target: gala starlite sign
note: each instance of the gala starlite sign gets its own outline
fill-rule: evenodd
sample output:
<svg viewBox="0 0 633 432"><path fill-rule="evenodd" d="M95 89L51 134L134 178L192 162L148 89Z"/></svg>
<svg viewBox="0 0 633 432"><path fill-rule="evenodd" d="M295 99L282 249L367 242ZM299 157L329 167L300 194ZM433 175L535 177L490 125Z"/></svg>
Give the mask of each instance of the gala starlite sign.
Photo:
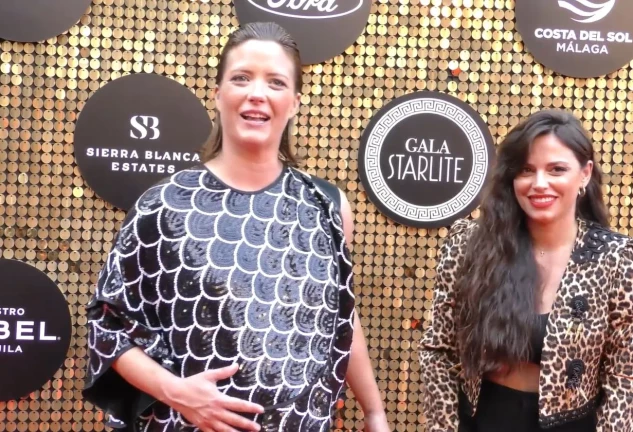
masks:
<svg viewBox="0 0 633 432"><path fill-rule="evenodd" d="M476 207L494 154L493 141L485 123L472 108L457 98L438 92L416 92L397 98L382 109L373 117L362 136L359 158L359 170L362 183L371 201L386 215L399 223L416 227L429 228L449 225L458 218L465 216Z"/></svg>

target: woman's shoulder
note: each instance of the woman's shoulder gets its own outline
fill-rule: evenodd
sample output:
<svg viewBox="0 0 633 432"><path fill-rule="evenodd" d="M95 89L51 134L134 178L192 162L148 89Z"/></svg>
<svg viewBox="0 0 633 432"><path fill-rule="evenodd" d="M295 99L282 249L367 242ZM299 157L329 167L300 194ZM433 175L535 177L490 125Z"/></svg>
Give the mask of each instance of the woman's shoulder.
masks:
<svg viewBox="0 0 633 432"><path fill-rule="evenodd" d="M579 251L574 251L576 261L580 263L594 262L613 277L611 287L612 291L611 296L620 305L628 310L633 299L633 238L626 234L615 231L610 227L595 222L583 221L585 232L582 246Z"/></svg>
<svg viewBox="0 0 633 432"><path fill-rule="evenodd" d="M475 220L464 218L462 218L457 220L452 223L449 229L448 236L449 239L453 239L453 241L460 243L465 243L475 230L479 223Z"/></svg>
<svg viewBox="0 0 633 432"><path fill-rule="evenodd" d="M339 187L328 180L322 178L315 175L310 174L297 168L290 168L293 172L302 177L310 181L317 187L321 190L321 192L327 195L331 201L335 202L340 209L342 206L342 202L344 195L344 193Z"/></svg>
<svg viewBox="0 0 633 432"><path fill-rule="evenodd" d="M464 218L456 220L452 223L448 230L448 233L441 244L441 250L440 254L443 260L452 259L459 261L466 253L468 243L471 236L477 226L477 222L474 220Z"/></svg>
<svg viewBox="0 0 633 432"><path fill-rule="evenodd" d="M611 227L605 226L596 222L582 220L583 227L582 228L585 232L584 244L585 248L607 251L608 252L617 253L633 249L633 239L629 235L614 231Z"/></svg>
<svg viewBox="0 0 633 432"><path fill-rule="evenodd" d="M288 166L288 170L295 174L311 181L319 185L326 183L334 187L338 187L329 181L314 174L309 173L300 168L292 166Z"/></svg>
<svg viewBox="0 0 633 432"><path fill-rule="evenodd" d="M584 234L581 242L579 246L573 253L573 258L575 262L580 264L593 263L609 273L615 275L616 284L615 285L617 289L622 288L622 280L626 280L626 286L630 286L630 281L633 277L633 238L626 234L615 231L610 227L594 222L581 220L581 228Z"/></svg>
<svg viewBox="0 0 633 432"><path fill-rule="evenodd" d="M453 235L457 235L472 232L477 225L477 220L470 219L466 218L460 218L453 222L450 227L449 232Z"/></svg>

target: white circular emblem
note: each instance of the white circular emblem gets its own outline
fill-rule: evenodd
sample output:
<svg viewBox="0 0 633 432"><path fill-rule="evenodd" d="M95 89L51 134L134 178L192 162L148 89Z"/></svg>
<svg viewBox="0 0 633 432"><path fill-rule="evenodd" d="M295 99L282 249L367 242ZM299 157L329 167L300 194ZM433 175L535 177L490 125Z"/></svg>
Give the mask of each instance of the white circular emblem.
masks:
<svg viewBox="0 0 633 432"><path fill-rule="evenodd" d="M421 92L404 96L394 101L374 118L363 135L360 161L363 183L375 204L391 217L403 223L418 226L434 226L472 211L484 184L493 153L492 139L487 128L477 113L461 101L441 93ZM434 200L410 199L413 190L417 196L434 195ZM434 187L445 183L454 183L449 190L442 191ZM397 161L401 164L399 169L393 168ZM438 123L437 115L446 121ZM400 182L388 181L394 177ZM401 150L401 155L393 155ZM467 173L467 177L458 177Z"/></svg>

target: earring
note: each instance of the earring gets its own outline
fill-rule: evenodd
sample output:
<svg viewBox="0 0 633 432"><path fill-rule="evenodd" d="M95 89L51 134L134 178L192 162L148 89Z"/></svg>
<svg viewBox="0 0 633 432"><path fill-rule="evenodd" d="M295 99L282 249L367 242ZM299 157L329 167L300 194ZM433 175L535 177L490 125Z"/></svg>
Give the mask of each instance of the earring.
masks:
<svg viewBox="0 0 633 432"><path fill-rule="evenodd" d="M584 197L586 194L586 186L584 185L582 185L578 192L579 197Z"/></svg>

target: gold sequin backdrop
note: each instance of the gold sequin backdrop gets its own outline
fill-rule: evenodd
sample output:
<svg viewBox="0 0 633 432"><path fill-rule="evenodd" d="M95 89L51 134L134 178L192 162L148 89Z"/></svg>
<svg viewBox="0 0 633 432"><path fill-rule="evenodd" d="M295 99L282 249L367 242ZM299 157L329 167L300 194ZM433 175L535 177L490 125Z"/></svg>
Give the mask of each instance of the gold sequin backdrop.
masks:
<svg viewBox="0 0 633 432"><path fill-rule="evenodd" d="M358 139L372 114L392 99L409 92L428 89L450 93L471 104L487 122L497 142L520 119L541 108L572 109L592 133L605 181L604 195L610 209L613 227L626 234L633 234L630 208L633 138L631 122L633 77L629 66L601 79L575 79L558 76L534 61L516 31L513 0L375 0L368 23L355 44L329 62L304 68L302 106L295 131L297 153L305 162L305 169L337 183L347 194L355 214L356 232L354 239L355 285L358 307L370 347L370 354L393 431L420 431L423 418L419 397L419 367L416 350L430 307L437 252L447 229L413 229L388 221L369 201L358 179ZM37 44L0 41L0 249L3 257L26 261L49 275L66 295L73 318L73 337L67 359L50 383L21 400L0 404L0 431L104 431L103 414L80 398L85 376L87 339L85 307L124 214L98 198L82 179L73 157L73 134L76 118L87 100L98 88L127 73L146 72L169 76L192 90L212 114L214 105L212 98L219 49L238 23L230 0L94 0L88 13L64 35ZM337 414L335 427L340 430L359 430L363 419L358 404L351 397Z"/></svg>

